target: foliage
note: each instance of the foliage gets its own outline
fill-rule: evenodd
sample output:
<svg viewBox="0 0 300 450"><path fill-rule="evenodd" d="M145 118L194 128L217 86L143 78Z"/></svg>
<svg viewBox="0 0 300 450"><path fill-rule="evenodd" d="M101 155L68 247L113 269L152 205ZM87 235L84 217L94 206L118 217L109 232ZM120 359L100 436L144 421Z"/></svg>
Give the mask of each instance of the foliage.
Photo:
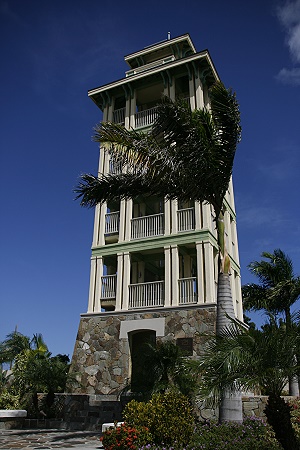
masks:
<svg viewBox="0 0 300 450"><path fill-rule="evenodd" d="M288 402L289 405L291 409L290 408L291 417L291 421L297 436L300 442L300 399L298 398Z"/></svg>
<svg viewBox="0 0 300 450"><path fill-rule="evenodd" d="M290 308L296 302L300 295L300 276L295 276L292 261L281 249L275 249L273 253L263 252L261 255L264 260L251 262L248 266L250 270L258 279L261 284L252 284L243 286L243 304L245 310L265 310L269 316L276 315L284 312L287 326L289 329L291 325L291 317Z"/></svg>
<svg viewBox="0 0 300 450"><path fill-rule="evenodd" d="M264 412L265 412L268 422L272 427L275 433L276 438L282 445L284 449L289 450L299 450L300 444L297 439L296 434L292 425L291 420L291 407L284 399L279 396L274 395L270 395Z"/></svg>
<svg viewBox="0 0 300 450"><path fill-rule="evenodd" d="M149 402L138 402L134 400L128 403L124 410L123 415L126 422L132 426L140 427L144 426L148 428L153 438L153 442L156 444L170 445L175 443L180 444L187 444L191 437L194 427L194 419L191 406L186 396L171 391L165 393L153 394Z"/></svg>
<svg viewBox="0 0 300 450"><path fill-rule="evenodd" d="M269 427L261 420L253 417L244 420L242 424L233 423L213 424L202 424L198 426L188 447L204 450L278 450L281 448L274 438L274 436Z"/></svg>
<svg viewBox="0 0 300 450"><path fill-rule="evenodd" d="M1 391L0 398L0 409L20 409L20 397L18 394L14 394L8 390L5 389Z"/></svg>
<svg viewBox="0 0 300 450"><path fill-rule="evenodd" d="M124 423L120 426L111 427L103 433L103 435L100 439L102 443L105 450L127 450L129 449L134 450L139 448L147 444L152 442L151 434L147 428L142 426L138 427L134 427L130 426L126 423Z"/></svg>
<svg viewBox="0 0 300 450"><path fill-rule="evenodd" d="M14 331L6 336L6 339L0 343L0 363L9 363L11 368L13 362L18 354L26 350L30 350L31 347L30 342L30 338L16 331Z"/></svg>

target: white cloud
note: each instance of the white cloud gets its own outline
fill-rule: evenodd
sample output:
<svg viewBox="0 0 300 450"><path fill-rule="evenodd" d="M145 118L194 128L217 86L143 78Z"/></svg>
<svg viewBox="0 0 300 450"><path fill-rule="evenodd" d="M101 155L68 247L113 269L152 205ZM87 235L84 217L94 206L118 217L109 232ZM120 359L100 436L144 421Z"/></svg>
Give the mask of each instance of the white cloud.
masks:
<svg viewBox="0 0 300 450"><path fill-rule="evenodd" d="M276 75L276 79L284 84L294 85L295 86L299 86L300 84L300 68L291 68L293 69L282 68L278 74Z"/></svg>
<svg viewBox="0 0 300 450"><path fill-rule="evenodd" d="M279 20L282 24L285 30L286 34L286 42L293 62L298 63L300 62L300 0L296 0L292 1L288 1L283 5L277 8L277 15ZM296 86L300 85L300 68L296 68L288 69L284 68L280 71L276 77L278 81L282 82L282 83Z"/></svg>

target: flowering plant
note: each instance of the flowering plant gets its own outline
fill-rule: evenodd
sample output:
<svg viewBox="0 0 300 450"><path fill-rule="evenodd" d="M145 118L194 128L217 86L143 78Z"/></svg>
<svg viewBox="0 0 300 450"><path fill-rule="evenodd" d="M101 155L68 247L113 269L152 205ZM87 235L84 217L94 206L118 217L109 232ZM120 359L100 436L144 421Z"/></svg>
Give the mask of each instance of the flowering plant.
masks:
<svg viewBox="0 0 300 450"><path fill-rule="evenodd" d="M130 426L126 423L124 423L120 426L111 427L103 433L103 435L100 439L102 443L105 450L127 450L129 449L134 450L147 444L152 442L152 437L147 427L139 426L141 427L134 427Z"/></svg>

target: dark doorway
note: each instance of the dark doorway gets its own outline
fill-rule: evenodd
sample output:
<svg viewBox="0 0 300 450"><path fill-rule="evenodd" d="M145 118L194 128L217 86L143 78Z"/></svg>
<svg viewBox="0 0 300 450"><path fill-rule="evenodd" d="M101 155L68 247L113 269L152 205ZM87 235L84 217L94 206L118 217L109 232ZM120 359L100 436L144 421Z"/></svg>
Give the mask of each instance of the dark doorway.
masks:
<svg viewBox="0 0 300 450"><path fill-rule="evenodd" d="M155 346L156 342L156 332L152 330L142 330L133 332L130 335L131 368L131 390L134 392L140 392L144 393L149 391L152 386L154 381L146 368L147 366L147 348L148 344Z"/></svg>

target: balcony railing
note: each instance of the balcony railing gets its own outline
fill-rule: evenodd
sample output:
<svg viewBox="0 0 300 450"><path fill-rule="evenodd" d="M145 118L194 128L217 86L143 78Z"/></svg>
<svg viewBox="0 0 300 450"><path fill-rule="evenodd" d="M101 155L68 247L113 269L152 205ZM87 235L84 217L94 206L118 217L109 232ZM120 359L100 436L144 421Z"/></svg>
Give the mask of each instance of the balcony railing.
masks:
<svg viewBox="0 0 300 450"><path fill-rule="evenodd" d="M115 212L107 213L105 216L105 232L106 236L108 234L118 233L119 231L119 211L117 211Z"/></svg>
<svg viewBox="0 0 300 450"><path fill-rule="evenodd" d="M190 231L195 229L195 209L196 208L192 207L190 208L177 210L178 227L178 232Z"/></svg>
<svg viewBox="0 0 300 450"><path fill-rule="evenodd" d="M164 299L165 295L164 290L164 281L157 281L155 282L141 283L129 285L129 309L143 308L148 307L160 307L164 306Z"/></svg>
<svg viewBox="0 0 300 450"><path fill-rule="evenodd" d="M125 123L125 107L122 108L118 109L117 108L114 112L113 110L113 121L114 123L123 124Z"/></svg>
<svg viewBox="0 0 300 450"><path fill-rule="evenodd" d="M155 107L139 112L138 111L135 115L135 128L138 128L152 125L154 122L157 116L156 107Z"/></svg>
<svg viewBox="0 0 300 450"><path fill-rule="evenodd" d="M155 236L164 235L164 213L159 213L161 214L150 215L131 219L131 239L137 239Z"/></svg>
<svg viewBox="0 0 300 450"><path fill-rule="evenodd" d="M111 157L109 161L109 173L112 174L118 174L122 173L122 166L120 162L115 161L115 159Z"/></svg>
<svg viewBox="0 0 300 450"><path fill-rule="evenodd" d="M190 278L186 278L180 279L178 280L179 286L179 304L186 304L197 303L197 296L198 298L197 289L197 281L196 277L192 277Z"/></svg>
<svg viewBox="0 0 300 450"><path fill-rule="evenodd" d="M116 297L116 278L117 276L118 275L115 274L111 275L101 276L101 299L115 299Z"/></svg>

